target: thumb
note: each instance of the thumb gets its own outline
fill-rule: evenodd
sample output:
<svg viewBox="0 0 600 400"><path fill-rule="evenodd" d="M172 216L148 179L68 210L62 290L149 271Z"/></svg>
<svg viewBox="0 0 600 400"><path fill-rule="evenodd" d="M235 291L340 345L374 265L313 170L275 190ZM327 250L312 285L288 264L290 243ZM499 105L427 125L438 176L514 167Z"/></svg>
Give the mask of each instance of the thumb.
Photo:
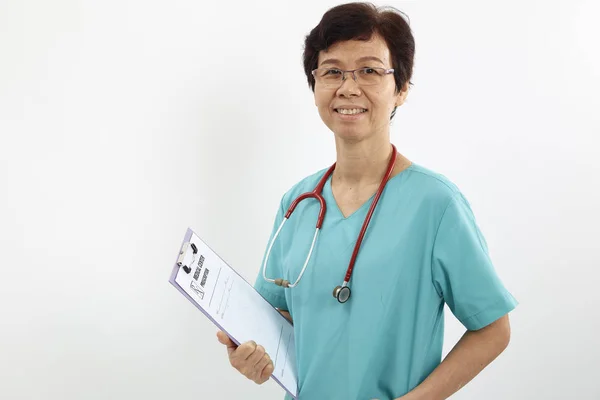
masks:
<svg viewBox="0 0 600 400"><path fill-rule="evenodd" d="M227 346L228 354L230 354L238 347L228 336L225 332L221 331L217 332L217 337L220 343L221 343Z"/></svg>

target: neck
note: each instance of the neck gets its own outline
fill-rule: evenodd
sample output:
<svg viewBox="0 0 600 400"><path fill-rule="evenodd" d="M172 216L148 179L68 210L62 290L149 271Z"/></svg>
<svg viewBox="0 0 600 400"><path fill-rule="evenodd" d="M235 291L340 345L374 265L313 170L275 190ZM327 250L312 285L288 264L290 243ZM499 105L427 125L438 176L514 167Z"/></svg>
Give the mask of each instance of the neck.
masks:
<svg viewBox="0 0 600 400"><path fill-rule="evenodd" d="M336 145L337 156L336 165L332 178L339 184L348 185L355 187L370 185L380 183L387 169L388 164L392 155L392 147L390 142L387 140L374 143L372 142L345 143L337 142Z"/></svg>

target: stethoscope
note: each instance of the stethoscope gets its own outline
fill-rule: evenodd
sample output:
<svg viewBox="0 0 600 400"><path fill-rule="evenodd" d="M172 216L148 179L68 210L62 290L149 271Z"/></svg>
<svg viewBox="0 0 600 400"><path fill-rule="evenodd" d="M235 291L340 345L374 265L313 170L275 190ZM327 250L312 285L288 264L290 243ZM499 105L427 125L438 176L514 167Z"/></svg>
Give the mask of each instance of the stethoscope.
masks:
<svg viewBox="0 0 600 400"><path fill-rule="evenodd" d="M326 204L322 194L323 188L327 180L334 170L336 164L334 163L326 172L320 180L313 191L302 194L292 202L289 208L269 245L263 266L263 277L266 281L271 282L286 288L292 288L297 286L304 273L313 251L316 240L324 219L326 208ZM266 267L272 247L284 224L289 218L298 204L303 200L308 198L314 198L318 200L320 204L320 210L317 221L316 229L309 252L302 269L296 281L292 284L287 280L281 278L273 279L266 278ZM340 303L344 303L350 298L351 292L348 284L351 277L357 255L372 215L386 184L389 179L394 168L397 155L396 147L392 144L393 151L384 177L381 182L367 215L364 221L359 235L342 285L336 287L333 291L333 295Z"/></svg>

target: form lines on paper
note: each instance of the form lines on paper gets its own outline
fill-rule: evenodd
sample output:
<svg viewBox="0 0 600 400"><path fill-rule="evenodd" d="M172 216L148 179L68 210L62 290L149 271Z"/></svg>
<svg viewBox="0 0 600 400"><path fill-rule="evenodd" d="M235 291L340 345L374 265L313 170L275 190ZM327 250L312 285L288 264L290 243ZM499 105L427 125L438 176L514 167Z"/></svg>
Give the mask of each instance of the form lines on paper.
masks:
<svg viewBox="0 0 600 400"><path fill-rule="evenodd" d="M219 269L216 281L215 282L215 288L216 289L220 275L222 268L219 268ZM209 307L211 306L214 294L216 290L215 291L214 289L213 289L210 301L209 302Z"/></svg>
<svg viewBox="0 0 600 400"><path fill-rule="evenodd" d="M286 356L285 358L286 360L289 352L289 348L291 341L291 331L290 333L287 344L286 349ZM285 362L282 368L281 377L283 378L285 370L286 363Z"/></svg>
<svg viewBox="0 0 600 400"><path fill-rule="evenodd" d="M224 282L224 287L223 289L221 298L218 309L217 310L217 314L220 314L221 312L221 308L223 304L223 301L225 297L227 286L228 283L230 278L228 277L227 277Z"/></svg>
<svg viewBox="0 0 600 400"><path fill-rule="evenodd" d="M228 307L230 298L231 297L231 293L233 286L234 282L232 279L230 287L227 290L226 288L227 294L226 303L221 314L221 318L224 318L224 315Z"/></svg>
<svg viewBox="0 0 600 400"><path fill-rule="evenodd" d="M277 364L278 356L281 343L281 342L283 335L283 324L281 327L280 335L277 347L276 353L274 366L278 365Z"/></svg>

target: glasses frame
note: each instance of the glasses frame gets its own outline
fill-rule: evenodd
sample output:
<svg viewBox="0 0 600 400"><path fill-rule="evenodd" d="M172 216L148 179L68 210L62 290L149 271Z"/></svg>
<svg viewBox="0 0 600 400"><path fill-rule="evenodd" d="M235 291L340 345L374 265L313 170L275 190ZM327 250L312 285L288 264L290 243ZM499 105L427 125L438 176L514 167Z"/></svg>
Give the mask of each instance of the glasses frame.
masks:
<svg viewBox="0 0 600 400"><path fill-rule="evenodd" d="M318 68L311 71L316 84L318 80L316 75L317 71L324 70L336 70L342 72L342 79L339 86L346 80L346 73L351 73L353 78L354 82L361 85L357 80L356 71L367 70L365 69L383 70L382 77L391 74L395 71L394 68L372 67L365 67L359 68L352 70L343 70L339 68L332 67L330 68ZM336 87L338 84L323 84L331 87ZM365 85L367 86L372 86L374 85ZM365 86L363 83L362 86Z"/></svg>

